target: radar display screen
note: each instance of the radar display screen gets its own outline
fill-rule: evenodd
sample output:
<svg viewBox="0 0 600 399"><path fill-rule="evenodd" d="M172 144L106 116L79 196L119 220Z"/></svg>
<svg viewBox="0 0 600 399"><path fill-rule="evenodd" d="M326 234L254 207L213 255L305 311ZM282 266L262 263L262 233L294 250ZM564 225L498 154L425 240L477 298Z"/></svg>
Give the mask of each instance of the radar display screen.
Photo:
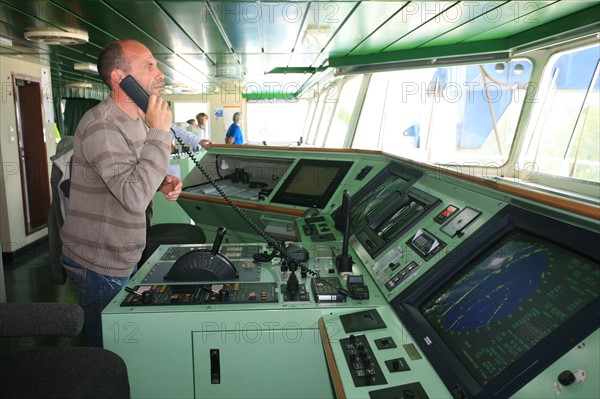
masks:
<svg viewBox="0 0 600 399"><path fill-rule="evenodd" d="M449 281L420 305L419 311L482 387L513 365L518 359L583 308L598 298L600 294L600 268L598 263L561 246L521 230L514 230L473 261L459 274Z"/></svg>

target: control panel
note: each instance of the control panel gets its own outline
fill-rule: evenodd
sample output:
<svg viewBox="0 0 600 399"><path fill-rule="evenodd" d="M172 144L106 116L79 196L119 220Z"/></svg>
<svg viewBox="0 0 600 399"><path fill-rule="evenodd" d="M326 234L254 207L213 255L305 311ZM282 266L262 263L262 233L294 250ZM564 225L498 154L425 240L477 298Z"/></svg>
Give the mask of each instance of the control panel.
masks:
<svg viewBox="0 0 600 399"><path fill-rule="evenodd" d="M162 246L131 281L125 292L103 311L104 335L114 338L107 344L136 368L150 363L157 341L169 340L154 373L166 374L193 350L193 371L187 366L178 368L179 381L167 381L164 388L140 378L134 388L138 397L177 392L186 397L234 397L244 396L231 381L258 380L281 373L281 358L310 365L302 376L309 382L288 396L427 399L458 397L486 397L477 390L486 389L487 365L474 358L485 352L509 364L511 352L502 357L494 351L507 347L491 341L503 338L494 322L510 322L531 298L542 297L536 309L545 310L568 280L572 287L592 286L599 273L597 255L579 245L565 222L551 223L534 215L540 210L521 210L527 207L503 194L475 188L468 182L447 181L406 165L374 166L354 165L348 181L342 181L343 194L327 179L324 191L337 190L326 203L314 203L319 197L294 198L295 186L301 179L287 179L290 184L274 187L286 193L274 201L287 208L305 207L304 218L290 219L296 239L285 243L286 252L267 243ZM566 344L553 341L553 348L563 345L562 353L598 353L597 321L585 316L586 306L598 305L598 289L571 289L573 300L563 307L572 312L577 329L557 324L559 332L534 330L554 339L562 334L571 340ZM498 387L484 392L507 398L523 388L526 397L543 397L529 381L560 375L557 383L576 393L576 376L591 372L570 362L567 369L549 371L558 357L540 357L538 375L525 368L514 384L512 366L494 382ZM137 345L125 345L129 339L115 339L118 328L140 331ZM243 366L242 356L265 360L254 371ZM592 243L598 234L581 228L576 236ZM480 369L481 389L468 384L472 371ZM563 272L547 295L539 286ZM452 362L445 361L448 353L466 353L475 351ZM333 177L347 163L328 163ZM301 164L309 172L319 169L318 163ZM477 342L472 338L488 327L490 332ZM596 330L590 345L577 345ZM539 268L518 266L535 259ZM543 320L560 319L557 311ZM260 397L270 397L272 389L265 389ZM203 217L215 217L203 207ZM584 280L578 270L590 270ZM585 331L571 339L571 331ZM520 333L522 324L511 323ZM522 317L523 326L529 326L527 317ZM458 376L456 364L464 364ZM505 396L502 387L511 385ZM330 393L330 379L336 392Z"/></svg>
<svg viewBox="0 0 600 399"><path fill-rule="evenodd" d="M297 263L293 267L289 259L282 258L279 253L266 245L250 244L222 244L217 252L211 250L211 244L161 246L149 260L147 265L136 274L126 289L127 294L120 302L121 308L138 307L196 305L226 305L289 304L296 307L311 307L315 304L353 306L358 303L379 305L385 301L371 279L357 273L346 276L339 275L335 268L336 258L340 252L340 241L317 243L285 243L287 254ZM170 277L175 268L184 278L180 281L172 281ZM209 277L193 281L185 280L186 275ZM219 256L225 257L229 262L217 261ZM211 271L201 273L196 268Z"/></svg>
<svg viewBox="0 0 600 399"><path fill-rule="evenodd" d="M446 398L452 397L436 374L411 337L403 334L403 327L397 320L389 318L391 309L382 307L354 312L324 315L322 321L323 330L327 330L328 339L325 345L329 345L335 357L338 374L332 374L333 383L339 382L342 386L336 397L355 397L379 399L426 399L435 397ZM425 381L426 388L422 385Z"/></svg>
<svg viewBox="0 0 600 399"><path fill-rule="evenodd" d="M380 366L376 359L367 339L364 335L350 335L349 338L345 338L339 341L344 353L344 357L351 373L354 384L357 387L386 384L387 382Z"/></svg>
<svg viewBox="0 0 600 399"><path fill-rule="evenodd" d="M221 284L164 285L136 286L127 290L129 294L122 302L121 306L195 305L218 303L223 304L264 303L278 302L276 283L226 283Z"/></svg>
<svg viewBox="0 0 600 399"><path fill-rule="evenodd" d="M324 216L316 216L318 217L307 218L302 220L301 228L304 235L312 242L321 242L336 241L335 228L329 224Z"/></svg>

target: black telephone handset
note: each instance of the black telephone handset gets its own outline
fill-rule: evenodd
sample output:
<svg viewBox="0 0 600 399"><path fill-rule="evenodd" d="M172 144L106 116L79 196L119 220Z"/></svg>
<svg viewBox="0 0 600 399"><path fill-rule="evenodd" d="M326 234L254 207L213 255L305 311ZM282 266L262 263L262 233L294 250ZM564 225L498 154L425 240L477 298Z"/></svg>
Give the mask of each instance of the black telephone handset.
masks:
<svg viewBox="0 0 600 399"><path fill-rule="evenodd" d="M125 93L135 102L142 111L146 112L148 106L149 100L149 96L147 93L131 75L127 75L120 83L120 86Z"/></svg>

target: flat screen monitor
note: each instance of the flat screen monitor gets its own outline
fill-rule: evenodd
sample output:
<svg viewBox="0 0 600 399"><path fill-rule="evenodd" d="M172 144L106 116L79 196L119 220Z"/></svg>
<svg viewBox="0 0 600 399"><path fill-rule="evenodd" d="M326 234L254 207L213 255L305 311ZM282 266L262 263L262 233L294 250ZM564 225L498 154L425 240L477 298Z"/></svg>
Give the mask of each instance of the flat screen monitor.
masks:
<svg viewBox="0 0 600 399"><path fill-rule="evenodd" d="M301 159L294 167L273 197L272 202L284 204L318 208L323 209L327 204L337 189L352 165L351 161L318 160L310 159Z"/></svg>
<svg viewBox="0 0 600 399"><path fill-rule="evenodd" d="M600 268L597 232L570 225L512 206L508 206L391 302L403 323L415 339L451 392L457 397L464 395L470 398L508 397L583 339L600 327Z"/></svg>

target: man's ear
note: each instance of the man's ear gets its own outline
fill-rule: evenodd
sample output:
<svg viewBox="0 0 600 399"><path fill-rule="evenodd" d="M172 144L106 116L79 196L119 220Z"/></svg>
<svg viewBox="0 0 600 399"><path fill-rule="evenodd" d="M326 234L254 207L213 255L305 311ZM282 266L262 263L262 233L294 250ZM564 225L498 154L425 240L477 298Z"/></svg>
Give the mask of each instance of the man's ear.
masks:
<svg viewBox="0 0 600 399"><path fill-rule="evenodd" d="M116 83L118 85L124 79L125 75L123 72L117 69L113 69L110 74L111 80L112 81Z"/></svg>

